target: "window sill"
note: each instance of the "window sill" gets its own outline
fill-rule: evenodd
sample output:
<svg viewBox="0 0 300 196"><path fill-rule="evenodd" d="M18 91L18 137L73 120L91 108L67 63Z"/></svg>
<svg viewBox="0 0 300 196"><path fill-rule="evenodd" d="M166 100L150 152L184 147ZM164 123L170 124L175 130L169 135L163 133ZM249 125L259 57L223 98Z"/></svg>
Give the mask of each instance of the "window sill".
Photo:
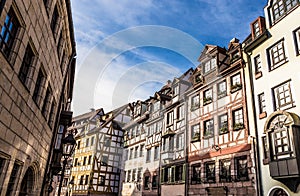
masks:
<svg viewBox="0 0 300 196"><path fill-rule="evenodd" d="M207 101L203 101L203 106L207 105L213 102L211 101L213 100L205 100Z"/></svg>
<svg viewBox="0 0 300 196"><path fill-rule="evenodd" d="M255 79L260 79L258 78L262 77L262 72L260 71L258 72L256 72L255 75Z"/></svg>
<svg viewBox="0 0 300 196"><path fill-rule="evenodd" d="M277 69L288 62L289 62L286 56L286 59L282 60L283 61L276 63L278 64L272 65L270 65L270 67L269 72L273 71Z"/></svg>
<svg viewBox="0 0 300 196"><path fill-rule="evenodd" d="M259 114L259 119L262 119L266 117L267 115L267 113L265 112L263 112Z"/></svg>
<svg viewBox="0 0 300 196"><path fill-rule="evenodd" d="M243 88L240 86L238 87L236 87L232 88L230 92L233 93L240 90L241 89Z"/></svg>
<svg viewBox="0 0 300 196"><path fill-rule="evenodd" d="M224 93L222 93L218 94L218 99L220 99L228 95L227 94L225 91Z"/></svg>

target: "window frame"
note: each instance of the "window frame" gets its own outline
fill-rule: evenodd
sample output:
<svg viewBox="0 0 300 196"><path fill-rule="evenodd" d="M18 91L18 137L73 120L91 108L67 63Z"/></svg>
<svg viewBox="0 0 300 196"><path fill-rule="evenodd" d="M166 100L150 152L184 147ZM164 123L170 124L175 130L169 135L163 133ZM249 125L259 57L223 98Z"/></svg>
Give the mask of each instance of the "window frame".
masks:
<svg viewBox="0 0 300 196"><path fill-rule="evenodd" d="M242 155L244 156L235 157L236 169L236 181L247 181L249 180L248 163L248 159L247 155ZM240 162L241 161L243 160L247 162L242 164L246 164L245 168ZM243 171L245 171L245 174L243 174Z"/></svg>
<svg viewBox="0 0 300 196"><path fill-rule="evenodd" d="M229 132L228 125L228 114L226 113L224 114L223 114L219 116L218 117L218 123L219 131L219 135L228 133ZM225 121L221 118L225 117L226 115L226 124Z"/></svg>
<svg viewBox="0 0 300 196"><path fill-rule="evenodd" d="M235 74L230 77L231 91L231 93L233 93L241 89L242 89L242 84L241 73L239 72Z"/></svg>
<svg viewBox="0 0 300 196"><path fill-rule="evenodd" d="M262 73L262 68L261 55L259 54L257 55L253 58L253 59L255 71L255 75L256 74Z"/></svg>
<svg viewBox="0 0 300 196"><path fill-rule="evenodd" d="M205 120L203 123L204 126L203 135L205 138L213 137L214 135L214 120L212 117L211 119Z"/></svg>
<svg viewBox="0 0 300 196"><path fill-rule="evenodd" d="M231 160L229 159L221 159L223 160L219 160L219 165L220 169L219 174L219 181L222 182L231 182ZM225 163L229 163L229 167L228 165L225 165Z"/></svg>
<svg viewBox="0 0 300 196"><path fill-rule="evenodd" d="M244 128L244 122L245 124L244 115L243 111L244 112L243 108L239 108L232 111L233 126L233 130L236 131ZM242 113L239 113L240 112ZM240 114L237 114L238 113Z"/></svg>
<svg viewBox="0 0 300 196"><path fill-rule="evenodd" d="M227 94L227 83L226 79L222 81L217 84L217 88L218 96L219 99L226 96ZM224 84L225 89L222 89L224 88L220 85L223 85Z"/></svg>
<svg viewBox="0 0 300 196"><path fill-rule="evenodd" d="M201 163L197 163L192 165L191 166L191 184L201 184L202 180L201 179ZM196 169L197 168L199 169Z"/></svg>
<svg viewBox="0 0 300 196"><path fill-rule="evenodd" d="M207 90L203 91L203 105L208 105L206 104L212 103L213 99L213 88L208 88L210 89L205 89Z"/></svg>
<svg viewBox="0 0 300 196"><path fill-rule="evenodd" d="M211 72L216 69L217 65L217 60L216 58L212 58L208 60L203 63L203 74L207 74Z"/></svg>
<svg viewBox="0 0 300 196"><path fill-rule="evenodd" d="M293 31L293 35L294 41L295 46L296 56L299 56L300 54L300 27L299 27Z"/></svg>
<svg viewBox="0 0 300 196"><path fill-rule="evenodd" d="M34 66L35 56L34 50L33 49L30 43L28 43L26 47L25 52L23 57L21 66L19 71L18 76L21 82L26 88L29 92L29 87L28 80L31 75L30 70L30 68Z"/></svg>
<svg viewBox="0 0 300 196"><path fill-rule="evenodd" d="M265 95L263 91L262 93L261 93L257 95L258 99L259 113L260 114L265 113L266 111L266 106Z"/></svg>
<svg viewBox="0 0 300 196"><path fill-rule="evenodd" d="M200 106L200 97L198 93L197 95L196 95L192 97L191 98L191 111L198 109Z"/></svg>
<svg viewBox="0 0 300 196"><path fill-rule="evenodd" d="M216 181L216 165L214 161L212 162L208 162L204 163L205 167L205 174L206 182L209 183L215 183ZM210 170L212 169L208 166L213 166L213 171Z"/></svg>
<svg viewBox="0 0 300 196"><path fill-rule="evenodd" d="M273 99L274 103L273 102L274 107L274 111L279 109L280 110L285 110L291 108L295 106L294 103L293 97L292 93L291 80L286 80L288 81L283 82L276 86L272 88ZM284 100L280 97L280 93L283 93L278 91L280 91L280 89L278 88L282 87L284 88L284 85L288 85L288 89L286 90L287 89L283 89L284 97L285 101L288 97L290 100L288 103L286 100L284 104L282 104L279 102L282 100ZM285 96L285 92L287 92L290 94L287 96Z"/></svg>
<svg viewBox="0 0 300 196"><path fill-rule="evenodd" d="M285 49L285 45L284 38L281 39L272 45L268 48L267 47L267 52L269 67L269 72L274 70L286 63L288 58L286 52L288 51L286 50ZM280 59L281 55L283 55L283 59L281 61ZM275 59L278 58L278 62L275 62ZM281 53L278 52L282 49L283 52ZM279 55L274 56L276 52ZM273 50L277 49L276 50L276 51ZM280 47L282 48L279 48Z"/></svg>

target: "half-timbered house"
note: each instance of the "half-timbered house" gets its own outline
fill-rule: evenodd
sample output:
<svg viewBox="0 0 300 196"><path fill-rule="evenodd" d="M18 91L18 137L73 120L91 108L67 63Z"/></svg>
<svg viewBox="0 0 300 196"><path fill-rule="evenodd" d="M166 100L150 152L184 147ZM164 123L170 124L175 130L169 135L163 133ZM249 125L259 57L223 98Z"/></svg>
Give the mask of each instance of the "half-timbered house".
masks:
<svg viewBox="0 0 300 196"><path fill-rule="evenodd" d="M157 93L157 98L165 105L162 111L164 115L164 121L161 139L161 145L160 168L160 195L185 195L185 190L186 156L185 140L186 136L185 134L186 132L186 103L184 95L186 91L191 85L189 79L193 72L193 68L187 70L183 75L177 78L174 78L173 82L169 81L168 84L163 87L160 92Z"/></svg>
<svg viewBox="0 0 300 196"><path fill-rule="evenodd" d="M193 85L187 94L188 112L188 143L187 141L189 169L188 172L189 178L187 191L189 195L255 195L255 187L253 183L254 176L254 162L251 142L249 140L249 131L248 127L244 80L244 62L242 56L241 45L236 38L231 40L227 49L212 45L206 45L203 50L198 60L200 64L195 70L191 78Z"/></svg>
<svg viewBox="0 0 300 196"><path fill-rule="evenodd" d="M120 180L122 156L123 156L123 136L124 132L122 126L130 120L128 110L126 105L107 113L102 113L95 116L87 122L84 129L79 133L75 139L77 140L77 148L74 155L72 173L71 173L74 184L72 188L72 195L118 195L121 189Z"/></svg>

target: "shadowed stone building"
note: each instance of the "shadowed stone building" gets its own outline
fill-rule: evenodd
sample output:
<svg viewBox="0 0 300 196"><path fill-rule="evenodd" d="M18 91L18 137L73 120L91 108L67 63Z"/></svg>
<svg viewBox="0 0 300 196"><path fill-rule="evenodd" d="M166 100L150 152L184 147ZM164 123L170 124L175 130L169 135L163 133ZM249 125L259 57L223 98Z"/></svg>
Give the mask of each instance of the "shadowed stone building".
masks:
<svg viewBox="0 0 300 196"><path fill-rule="evenodd" d="M59 162L61 155L52 152L52 148L60 149L60 141L72 118L72 112L69 111L72 98L73 85L75 68L75 45L70 5L70 1L57 0L49 1L38 1L0 0L0 7L0 89L0 188L0 195L36 195L43 194L43 187L47 190L49 186L42 186L48 183L54 174L58 172L60 167ZM56 164L48 165L51 161L58 162L57 167L52 167ZM59 126L61 137L55 137Z"/></svg>

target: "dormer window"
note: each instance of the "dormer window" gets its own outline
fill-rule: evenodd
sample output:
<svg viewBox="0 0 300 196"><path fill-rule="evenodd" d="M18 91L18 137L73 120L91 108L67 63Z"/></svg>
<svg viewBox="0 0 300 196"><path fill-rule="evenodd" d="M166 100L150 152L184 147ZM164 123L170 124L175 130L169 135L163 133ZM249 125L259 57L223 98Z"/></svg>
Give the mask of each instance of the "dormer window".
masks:
<svg viewBox="0 0 300 196"><path fill-rule="evenodd" d="M260 30L259 23L257 20L253 25L254 37L256 37L260 35L261 34Z"/></svg>
<svg viewBox="0 0 300 196"><path fill-rule="evenodd" d="M214 58L212 59L211 59L208 61L204 63L204 73L207 73L216 68L216 59Z"/></svg>

